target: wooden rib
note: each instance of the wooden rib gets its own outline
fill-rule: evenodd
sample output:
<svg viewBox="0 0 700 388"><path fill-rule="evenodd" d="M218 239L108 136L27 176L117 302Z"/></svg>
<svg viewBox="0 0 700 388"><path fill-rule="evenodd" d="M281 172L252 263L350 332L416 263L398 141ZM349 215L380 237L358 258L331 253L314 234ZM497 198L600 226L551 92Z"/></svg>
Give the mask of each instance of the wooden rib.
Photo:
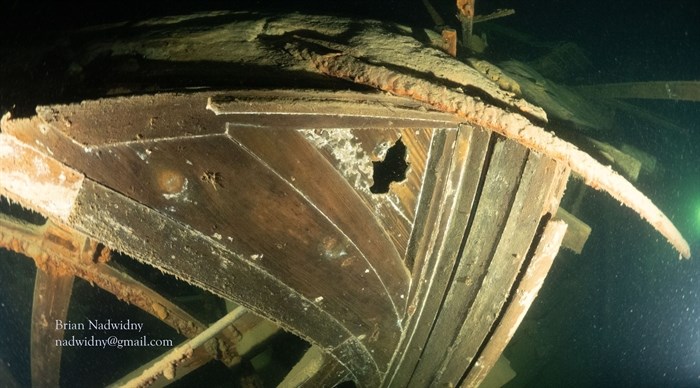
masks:
<svg viewBox="0 0 700 388"><path fill-rule="evenodd" d="M259 160L286 180L324 215L344 234L361 253L365 263L371 267L383 284L389 297L393 298L395 304L403 310L405 302L399 295L405 294L409 283L408 274L402 263L402 257L391 243L391 232L397 221L382 228L380 221L387 222L371 208L369 203L362 203L362 191L356 192L334 169L331 163L322 163L324 159L319 152L296 131L260 131L255 128L228 128L229 136L249 152L257 156ZM278 150L283 148L295 150L293 159ZM359 147L363 145L361 137L355 144ZM373 236L370 244L367 240L367 236ZM369 144L376 145L377 139ZM364 220L359 225L357 220ZM343 198L342 204L337 200ZM402 246L405 252L405 241Z"/></svg>
<svg viewBox="0 0 700 388"><path fill-rule="evenodd" d="M371 352L358 338L350 333L345 325L327 312L319 303L310 302L300 293L254 265L246 258L229 250L217 240L192 231L160 212L147 207L90 180L86 180L87 187L78 198L76 210L71 220L74 227L80 230L89 230L95 237L142 261L199 287L231 300L239 301L255 312L279 324L284 328L325 349L339 361L357 381L366 381L369 386L378 385L380 381L380 372ZM161 241L169 237L171 242L167 244L153 244L152 241ZM364 338L371 337L373 327L368 327ZM180 256L189 260L171 259Z"/></svg>
<svg viewBox="0 0 700 388"><path fill-rule="evenodd" d="M32 386L59 386L62 349L55 341L63 339L64 332L62 325L58 327L57 322L65 322L71 297L74 279L73 275L49 269L48 271L37 268L34 292L32 310L31 339L31 374Z"/></svg>
<svg viewBox="0 0 700 388"><path fill-rule="evenodd" d="M546 226L532 258L519 284L512 300L506 309L504 314L486 346L481 353L461 385L463 387L476 387L481 383L500 356L514 334L538 293L550 269L554 259L559 250L567 229L567 224L563 221L551 221Z"/></svg>
<svg viewBox="0 0 700 388"><path fill-rule="evenodd" d="M0 214L0 246L32 258L41 272L49 272L54 276L77 276L92 284L97 286L114 295L119 299L135 306L159 319L188 338L192 338L206 329L205 325L160 294L122 272L106 264L91 261L95 246L87 237L76 231L49 221L44 225L34 225L4 214ZM226 331L216 339L221 342L215 347L221 351L218 355L210 355L210 359L216 357L228 366L235 365L240 359L235 345L237 336L234 332ZM53 301L37 301L37 295L52 295L61 290L39 291L35 287L35 304L57 303ZM34 307L34 315L40 314L42 308ZM39 316L34 321L46 321ZM57 315L51 322L61 318ZM43 284L45 279L37 279ZM54 295L53 300L59 296Z"/></svg>
<svg viewBox="0 0 700 388"><path fill-rule="evenodd" d="M412 237L410 255L416 258L414 268L414 287L408 299L412 302L410 308L413 312L389 374L385 382L387 386L407 386L414 369L419 362L432 328L441 308L441 302L448 287L463 240L465 231L472 217L472 210L476 203L478 188L488 149L491 133L464 125L456 136L437 138L431 147L431 159L428 164L428 171L446 171L445 177L434 174L426 176L426 189L422 195L419 207L416 228ZM452 155L448 149L454 147Z"/></svg>
<svg viewBox="0 0 700 388"><path fill-rule="evenodd" d="M70 221L72 226L123 252L227 298L246 302L248 307L276 321L312 342L327 349L358 376L358 380L379 381L378 367L385 370L392 353L390 344L398 343L403 306L392 307L392 300L405 305L409 275L399 260L380 260L376 275L361 260L360 250L296 189L291 179L285 179L231 139L226 132L226 118L204 110L208 96L196 95L199 106L187 117L206 116L201 122L202 135L185 133L175 126L171 133L159 132L159 138L128 141L129 135L110 136L109 144L99 143L98 130L77 113L66 115L70 126L49 116L26 122L4 121L2 130L27 142L37 138L65 163L87 173ZM130 118L130 104L125 105L127 112L118 108L123 100L118 100L109 110L113 117ZM250 296L250 291L266 286L284 298L272 301L262 293ZM65 134L81 133L80 127L89 135L90 144L83 146ZM134 116L147 126L151 106L144 104ZM209 259L217 266L234 267L222 273L205 272ZM106 110L106 102L82 104L84 109ZM110 209L102 193L121 202ZM137 137L140 126L134 124L127 132ZM390 275L400 281L383 285ZM321 260L326 256L340 256L338 260ZM63 117L62 108L56 107L57 117ZM208 172L216 178L204 183ZM353 292L357 297L347 298L347 292ZM366 239L361 245L377 243ZM94 179L111 188L94 184ZM169 241L162 246L152 241ZM261 186L263 190L254 190L251 185ZM115 167L124 171L114 175ZM293 305L283 297L295 299ZM106 214L123 210L124 214ZM308 279L326 279L320 283ZM384 288L392 290L389 296Z"/></svg>
<svg viewBox="0 0 700 388"><path fill-rule="evenodd" d="M477 356L481 346L490 340L490 333L505 304L508 299L532 245L536 238L543 219L555 209L563 193L561 189L562 183L568 181L568 170L559 163L530 152L513 200L508 205L494 208L508 213L504 225L495 236L497 241L490 253L486 250L477 248L488 238L477 238L472 245L472 235L479 232L484 223L478 220L480 211L478 206L475 223L470 230L464 255L460 260L460 264L466 260L480 261L483 256L490 257L484 267L468 265L471 269L465 275L481 272L481 276L469 279L477 288L473 298L464 299L448 294L446 305L450 300L453 305L462 303L471 304L454 341L445 352L445 361L435 380L438 386L457 385L465 372L465 359L471 365ZM488 174L479 206L488 199L490 190L494 196L493 185L488 184ZM453 288L458 291L460 287L455 281ZM489 212L489 207L484 207L485 213ZM512 153L508 152L503 156L507 157ZM489 175L493 168L489 167ZM482 213L482 217L489 215ZM518 143L507 141L512 144Z"/></svg>
<svg viewBox="0 0 700 388"><path fill-rule="evenodd" d="M508 16L515 14L515 9L498 9L490 14L482 15L475 15L473 23L478 23L492 20Z"/></svg>
<svg viewBox="0 0 700 388"><path fill-rule="evenodd" d="M409 385L428 386L433 381L437 381L435 374L453 353L449 350L455 345L462 324L468 316L469 310L473 302L482 292L482 280L485 276L506 224L512 218L510 209L518 190L518 183L527 159L527 149L512 141L499 141L494 146L482 188L477 198L472 223L462 250L458 253L455 267L444 295L439 302L441 306L422 354L423 358L413 372ZM483 337L487 331L482 325L490 319L484 315L470 336ZM533 228L528 225L521 225L520 231L526 234ZM517 270L520 254L518 258L510 258L511 265ZM501 288L505 281L490 283ZM468 364L463 358L462 374Z"/></svg>
<svg viewBox="0 0 700 388"><path fill-rule="evenodd" d="M524 117L485 103L479 99L445 87L437 85L410 75L396 73L384 67L367 64L351 56L340 54L320 55L302 49L299 54L308 58L319 72L338 78L349 79L356 83L368 85L396 95L409 97L426 103L442 111L454 113L469 122L479 125L516 141L537 152L564 163L575 173L582 176L588 186L604 191L636 212L664 236L683 258L689 258L691 254L689 245L671 221L644 195L625 179L610 168L600 164L589 155L581 151L573 145L556 137L542 128L534 125Z"/></svg>

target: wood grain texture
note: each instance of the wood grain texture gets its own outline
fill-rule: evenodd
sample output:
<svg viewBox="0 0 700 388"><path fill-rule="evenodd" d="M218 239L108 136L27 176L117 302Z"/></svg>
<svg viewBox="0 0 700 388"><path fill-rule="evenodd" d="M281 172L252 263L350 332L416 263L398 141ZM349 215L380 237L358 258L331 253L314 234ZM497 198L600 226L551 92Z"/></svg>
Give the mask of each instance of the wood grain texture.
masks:
<svg viewBox="0 0 700 388"><path fill-rule="evenodd" d="M352 101L348 93L329 102L262 95L235 98L220 92L135 97L42 108L36 118L4 122L3 131L21 141L33 143L35 150L85 175L67 221L69 225L139 260L228 299L236 301L326 351L351 379L369 386L427 384L436 381L457 383L476 356L507 298L543 215L557 207L566 175L556 161L534 154L516 142L504 139L476 125L456 126L432 112L416 121L395 97L366 96L390 104L367 113L350 111L358 127L345 115L335 123L336 111ZM406 177L389 184L387 192L372 192L375 165L385 160L392 146L405 144ZM275 112L266 115L256 101ZM387 116L396 113L398 125ZM379 122L390 126L385 128L372 127ZM121 126L104 117L123 122Z"/></svg>
<svg viewBox="0 0 700 388"><path fill-rule="evenodd" d="M55 345L56 340L62 340L64 336L63 326L57 327L57 322L65 323L71 296L74 279L73 275L52 271L47 272L37 268L32 308L31 343L31 378L33 386L58 386L60 379L60 370L62 351L63 347Z"/></svg>
<svg viewBox="0 0 700 388"><path fill-rule="evenodd" d="M390 386L407 386L416 365L421 362L422 350L425 346L451 278L471 214L491 134L469 126L462 126L457 133L449 133L441 137L435 136L431 145L430 158L426 168L432 173L426 176L425 188L420 200L415 228L410 244L409 259L413 264L413 285L410 296L410 318L403 341L399 346L386 384Z"/></svg>
<svg viewBox="0 0 700 388"><path fill-rule="evenodd" d="M247 126L236 121L241 115L219 113L204 109L211 96L197 94L166 96L145 96L41 108L37 117L5 126L22 140L39 144L39 148L86 175L91 184L84 186L71 214L71 224L140 260L225 297L239 302L328 350L361 381L378 381L388 368L405 321L411 277L405 261L419 196L427 172L426 165L434 130L421 128L352 129L348 145L360 153L349 155L351 163L343 166L331 149L320 146L302 130L267 122L263 128ZM370 183L373 162L382 160L388 148L400 139L407 145L407 179L393 183L386 195L358 189L353 173ZM269 297L284 294L287 298Z"/></svg>
<svg viewBox="0 0 700 388"><path fill-rule="evenodd" d="M508 220L503 229L495 239L497 243L487 270L482 279L479 293L475 297L464 320L463 320L454 344L450 346L447 357L434 384L438 385L449 384L457 385L463 377L465 360L474 361L483 343L489 340L488 336L494 324L502 314L503 307L513 291L512 287L504 287L505 284L516 284L516 280L527 257L531 256L539 238L544 226L543 222L551 217L550 198L554 196L560 198L559 188L562 180L568 179L568 170L561 164L551 159L533 153L529 153L515 197L509 211Z"/></svg>
<svg viewBox="0 0 700 388"><path fill-rule="evenodd" d="M567 229L567 223L557 220L548 222L537 245L530 261L527 265L524 273L517 283L517 288L499 320L490 340L486 343L483 349L460 385L464 387L478 387L494 366L510 341L519 325L535 299L550 269L555 257L559 251Z"/></svg>
<svg viewBox="0 0 700 388"><path fill-rule="evenodd" d="M498 237L506 224L510 207L517 191L517 186L527 155L527 150L514 143L500 140L496 142L487 166L485 181L478 196L472 229L467 231L468 235L463 251L459 255L458 262L436 321L433 325L429 339L423 351L423 358L412 375L411 384L426 386L435 381L436 374L447 355L446 350L454 344L462 322L482 286L481 282L487 270L498 242Z"/></svg>

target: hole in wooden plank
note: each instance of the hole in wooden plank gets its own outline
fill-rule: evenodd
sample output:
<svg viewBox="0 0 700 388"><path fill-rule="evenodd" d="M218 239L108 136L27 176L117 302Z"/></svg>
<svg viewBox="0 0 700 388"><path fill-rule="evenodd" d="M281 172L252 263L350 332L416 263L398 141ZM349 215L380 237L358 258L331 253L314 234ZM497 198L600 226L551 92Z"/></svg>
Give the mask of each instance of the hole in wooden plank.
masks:
<svg viewBox="0 0 700 388"><path fill-rule="evenodd" d="M370 191L375 194L383 194L389 192L389 187L392 182L403 182L406 178L406 173L408 166L406 159L406 147L400 137L394 145L387 150L386 155L383 161L373 162L373 178L374 184L370 187Z"/></svg>

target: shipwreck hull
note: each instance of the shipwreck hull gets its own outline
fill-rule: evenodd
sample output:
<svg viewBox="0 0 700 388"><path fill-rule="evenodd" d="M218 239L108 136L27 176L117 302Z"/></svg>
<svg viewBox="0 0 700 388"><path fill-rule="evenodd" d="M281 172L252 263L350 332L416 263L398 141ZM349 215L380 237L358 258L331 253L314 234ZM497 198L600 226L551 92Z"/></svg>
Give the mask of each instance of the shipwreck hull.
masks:
<svg viewBox="0 0 700 388"><path fill-rule="evenodd" d="M330 386L349 380L361 386L477 386L496 362L537 293L562 242L567 225L555 217L570 173L599 166L534 124L546 121L544 111L501 89L473 69L438 50L416 41L405 27L296 15L270 17L247 13L219 13L103 27L78 34L81 76L67 73L62 90L73 90L84 102L42 105L28 118L3 117L0 138L0 194L50 218L40 229L3 215L1 245L33 258L43 273L36 280L33 320L65 318L73 276L81 277L153 315L192 340L118 382L160 384L194 371L214 357L229 367L240 363L247 331L274 326L296 334L313 345L280 385ZM108 250L117 251L241 306L208 328L187 311L110 263ZM58 382L61 348L43 349L38 345L32 349L32 380L48 384ZM31 343L44 344L58 334L52 327L33 325ZM621 178L613 174L608 182L584 174L594 188L615 185ZM653 220L673 237L676 231L660 212ZM193 351L213 337L218 351ZM163 86L144 85L154 79Z"/></svg>
<svg viewBox="0 0 700 388"><path fill-rule="evenodd" d="M428 111L416 114L413 101L371 93L286 91L173 94L111 99L40 110L37 118L6 121L3 130L3 167L17 170L16 161L32 160L35 165L60 163L59 170L39 169L24 176L29 192L49 189L64 193L61 206L54 197L44 209L29 196L14 199L27 202L93 239L227 299L233 300L317 345L342 368L337 378L348 378L367 386L459 383L473 367L496 325L517 294L537 292L517 289L556 210L568 176L568 168L482 128L457 123L451 115ZM376 189L384 165L397 171L382 172L390 179L383 190ZM350 107L372 106L372 113L352 113ZM42 144L37 150L25 144ZM80 178L56 180L59 176Z"/></svg>

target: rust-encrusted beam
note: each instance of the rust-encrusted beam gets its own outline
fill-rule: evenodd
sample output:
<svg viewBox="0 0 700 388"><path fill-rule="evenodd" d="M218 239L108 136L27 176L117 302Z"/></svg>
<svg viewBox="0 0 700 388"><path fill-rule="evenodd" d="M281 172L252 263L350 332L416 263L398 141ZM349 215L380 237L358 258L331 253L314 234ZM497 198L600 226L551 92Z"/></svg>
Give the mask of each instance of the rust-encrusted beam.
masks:
<svg viewBox="0 0 700 388"><path fill-rule="evenodd" d="M689 245L675 226L655 204L628 181L610 168L602 165L590 156L573 145L536 126L523 116L505 111L461 92L429 82L411 75L400 74L384 67L370 64L348 55L338 54L321 55L302 49L298 54L307 57L315 68L320 72L334 77L351 80L356 83L368 85L396 95L409 97L428 104L441 111L453 113L469 122L486 128L518 142L534 151L566 164L575 173L581 176L589 187L604 191L637 213L663 235L680 254L680 258L689 258L691 254Z"/></svg>
<svg viewBox="0 0 700 388"><path fill-rule="evenodd" d="M121 300L134 305L156 317L188 338L192 338L206 329L205 325L170 301L151 289L124 273L106 264L109 259L109 251L77 231L57 224L50 220L44 225L34 225L4 214L0 214L0 246L32 258L40 270L50 272L56 276L77 276L111 293ZM233 330L226 330L209 348L213 355L229 366L239 362L240 358L235 345L240 334Z"/></svg>
<svg viewBox="0 0 700 388"><path fill-rule="evenodd" d="M202 346L221 332L226 329L246 313L246 309L242 307L238 307L227 314L200 334L155 360L139 369L138 376L130 380L126 381L121 380L113 384L114 386L129 387L141 387L148 386L161 375L169 379L174 379L178 366L192 357L194 350Z"/></svg>

